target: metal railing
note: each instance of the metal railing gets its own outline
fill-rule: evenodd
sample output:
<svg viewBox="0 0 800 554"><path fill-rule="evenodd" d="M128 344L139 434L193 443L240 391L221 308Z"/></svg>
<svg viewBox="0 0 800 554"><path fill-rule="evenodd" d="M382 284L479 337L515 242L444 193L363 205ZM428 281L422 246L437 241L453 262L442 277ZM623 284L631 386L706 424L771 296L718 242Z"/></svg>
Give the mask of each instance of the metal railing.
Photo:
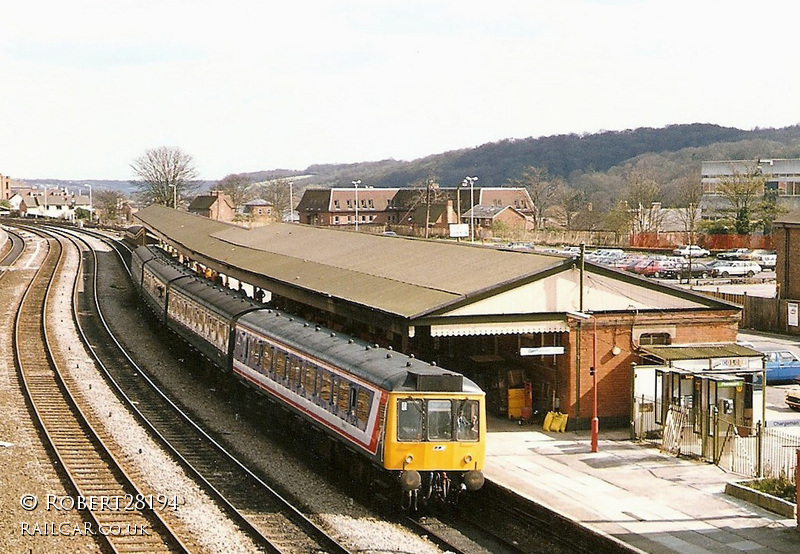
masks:
<svg viewBox="0 0 800 554"><path fill-rule="evenodd" d="M632 434L634 439L656 445L664 451L675 455L701 459L715 464L728 471L748 477L783 477L795 482L797 459L796 451L800 446L800 437L773 427L764 428L759 421L753 428L740 425L724 416L709 414L691 407L674 404L664 406L661 401L643 396L634 399Z"/></svg>

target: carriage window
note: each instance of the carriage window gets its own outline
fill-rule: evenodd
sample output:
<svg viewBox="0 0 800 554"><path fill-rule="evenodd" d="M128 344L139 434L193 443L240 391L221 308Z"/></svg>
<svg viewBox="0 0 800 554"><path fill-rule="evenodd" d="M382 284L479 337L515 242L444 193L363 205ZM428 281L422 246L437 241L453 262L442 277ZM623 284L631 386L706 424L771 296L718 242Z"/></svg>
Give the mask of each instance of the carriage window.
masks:
<svg viewBox="0 0 800 554"><path fill-rule="evenodd" d="M329 403L331 399L331 374L325 371L321 371L321 380L319 392L320 399L325 403Z"/></svg>
<svg viewBox="0 0 800 554"><path fill-rule="evenodd" d="M300 380L300 376L302 364L302 360L294 356L289 356L289 365L288 378L289 384L293 389L297 386Z"/></svg>
<svg viewBox="0 0 800 554"><path fill-rule="evenodd" d="M447 400L429 400L427 404L428 427L427 428L428 440L450 440L452 437L452 410L451 401Z"/></svg>
<svg viewBox="0 0 800 554"><path fill-rule="evenodd" d="M340 379L338 384L337 405L339 414L346 417L348 412L350 396L350 383L344 379Z"/></svg>
<svg viewBox="0 0 800 554"><path fill-rule="evenodd" d="M316 368L310 365L308 365L305 372L304 381L305 382L304 387L307 395L312 396L315 394L315 388Z"/></svg>
<svg viewBox="0 0 800 554"><path fill-rule="evenodd" d="M261 367L262 369L261 374L268 375L271 369L273 354L272 348L268 344L263 344L262 347Z"/></svg>
<svg viewBox="0 0 800 554"><path fill-rule="evenodd" d="M479 437L479 403L475 400L464 400L457 403L456 420L456 440L461 441L477 441Z"/></svg>
<svg viewBox="0 0 800 554"><path fill-rule="evenodd" d="M407 400L398 400L397 410L398 416L397 441L420 441L422 437L423 405L422 400L405 399Z"/></svg>
<svg viewBox="0 0 800 554"><path fill-rule="evenodd" d="M356 414L357 426L360 430L365 430L368 422L371 402L372 394L371 392L364 389L359 389L357 396Z"/></svg>
<svg viewBox="0 0 800 554"><path fill-rule="evenodd" d="M286 361L286 353L280 349L276 348L275 354L274 356L275 360L274 367L274 380L278 381L282 379L285 373Z"/></svg>

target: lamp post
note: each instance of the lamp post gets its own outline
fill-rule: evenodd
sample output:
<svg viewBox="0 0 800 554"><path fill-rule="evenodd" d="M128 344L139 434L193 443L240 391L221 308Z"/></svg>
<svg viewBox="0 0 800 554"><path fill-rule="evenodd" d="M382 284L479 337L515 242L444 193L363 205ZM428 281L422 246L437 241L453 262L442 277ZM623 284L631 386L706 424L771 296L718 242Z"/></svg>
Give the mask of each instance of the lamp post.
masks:
<svg viewBox="0 0 800 554"><path fill-rule="evenodd" d="M90 184L84 184L85 187L88 187L89 191L89 208L90 222L94 221L93 220L93 210L92 189L92 185Z"/></svg>
<svg viewBox="0 0 800 554"><path fill-rule="evenodd" d="M362 182L359 180L355 180L351 182L355 188L355 231L358 232L358 186Z"/></svg>
<svg viewBox="0 0 800 554"><path fill-rule="evenodd" d="M290 223L294 223L293 214L293 181L290 180L288 183L289 185L289 205L290 211L289 215L290 219Z"/></svg>
<svg viewBox="0 0 800 554"><path fill-rule="evenodd" d="M478 180L478 178L474 176L467 176L462 183L463 187L469 185L470 189L470 241L474 243L474 182Z"/></svg>

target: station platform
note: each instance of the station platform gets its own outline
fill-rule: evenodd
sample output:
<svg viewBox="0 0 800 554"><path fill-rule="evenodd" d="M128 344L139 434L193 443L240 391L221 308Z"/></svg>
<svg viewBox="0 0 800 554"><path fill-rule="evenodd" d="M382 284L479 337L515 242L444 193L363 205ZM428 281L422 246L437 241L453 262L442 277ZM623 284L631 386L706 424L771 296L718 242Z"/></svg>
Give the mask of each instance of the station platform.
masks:
<svg viewBox="0 0 800 554"><path fill-rule="evenodd" d="M598 452L591 453L590 431L542 432L541 427L493 418L489 422L485 475L488 480L513 491L616 541L623 552L700 554L705 553L757 552L800 553L800 531L796 522L724 494L726 482L744 480L741 476L728 473L711 464L664 455L658 449L629 441L627 430L599 432Z"/></svg>

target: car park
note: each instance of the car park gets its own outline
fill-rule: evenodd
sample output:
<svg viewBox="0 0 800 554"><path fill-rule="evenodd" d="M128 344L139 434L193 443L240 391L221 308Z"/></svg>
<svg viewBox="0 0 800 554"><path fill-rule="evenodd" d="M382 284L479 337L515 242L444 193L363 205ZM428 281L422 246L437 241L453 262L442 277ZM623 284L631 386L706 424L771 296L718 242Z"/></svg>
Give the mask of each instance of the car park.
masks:
<svg viewBox="0 0 800 554"><path fill-rule="evenodd" d="M714 265L713 272L714 276L718 277L727 278L733 276L741 277L742 276L752 277L756 274L761 272L762 270L761 266L755 262L750 260L734 260L732 261L721 261Z"/></svg>
<svg viewBox="0 0 800 554"><path fill-rule="evenodd" d="M676 256L689 257L695 258L706 257L710 256L710 251L701 247L697 245L683 245L676 248L673 252Z"/></svg>

